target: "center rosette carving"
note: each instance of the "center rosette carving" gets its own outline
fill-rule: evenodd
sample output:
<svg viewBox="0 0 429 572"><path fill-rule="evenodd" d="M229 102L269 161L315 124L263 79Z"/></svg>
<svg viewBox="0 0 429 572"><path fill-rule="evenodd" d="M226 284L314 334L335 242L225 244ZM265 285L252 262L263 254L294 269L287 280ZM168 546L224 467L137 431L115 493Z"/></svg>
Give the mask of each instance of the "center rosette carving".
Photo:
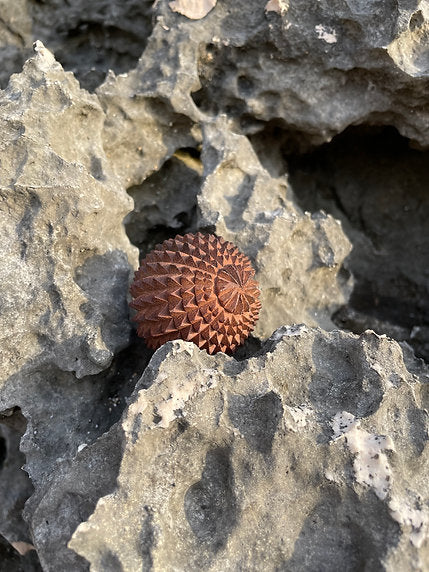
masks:
<svg viewBox="0 0 429 572"><path fill-rule="evenodd" d="M244 311L249 311L249 304L246 296L246 292L248 288L248 280L251 272L247 272L247 277L243 268L229 265L219 270L215 282L215 291L220 304L224 308L231 313L236 313L240 314Z"/></svg>

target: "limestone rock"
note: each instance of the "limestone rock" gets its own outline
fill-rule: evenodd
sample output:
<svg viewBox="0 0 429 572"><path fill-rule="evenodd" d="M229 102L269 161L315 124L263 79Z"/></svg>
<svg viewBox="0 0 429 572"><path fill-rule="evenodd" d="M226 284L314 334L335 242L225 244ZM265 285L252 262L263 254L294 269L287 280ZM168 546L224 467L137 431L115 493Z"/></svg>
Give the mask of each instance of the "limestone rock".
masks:
<svg viewBox="0 0 429 572"><path fill-rule="evenodd" d="M428 355L426 231L425 157L418 148L428 145L428 14L425 2L302 2L279 0L205 2L213 8L199 21L173 11L170 0L0 2L0 86L8 88L0 94L0 241L2 248L0 422L0 500L0 559L11 569L39 570L33 544L44 570L92 570L246 569L283 570L346 569L425 570L428 560L427 372L408 347L374 334L325 333L311 326L333 329L332 313L345 304L335 322L360 333L369 326L413 343L420 355ZM130 272L137 267L137 245L143 253L172 234L199 230L218 231L254 260L263 294L263 311L255 337L232 358L208 355L178 341L162 348L152 357L132 333L126 301ZM385 155L374 153L374 180L353 149L348 167L338 159L348 154L341 137L329 145L341 147L322 175L306 163L302 179L296 156L344 131L354 144L358 126L390 126L411 153L380 143ZM371 283L370 309L348 304L354 278L353 298ZM56 56L39 44L21 72L33 41L41 38ZM282 328L263 346L277 326L305 321L306 326ZM120 424L126 400L144 371ZM176 6L196 8L194 2L175 2ZM324 197L334 194L334 208Z"/></svg>
<svg viewBox="0 0 429 572"><path fill-rule="evenodd" d="M53 572L60 570L86 571L89 567L87 561L68 548L67 543L76 527L92 513L99 498L115 489L121 456L123 435L120 427L113 425L109 431L103 435L94 443L87 446L83 443L74 457L67 460L57 467L51 479L47 480L31 498L26 507L25 514L31 528L41 564L44 571Z"/></svg>
<svg viewBox="0 0 429 572"><path fill-rule="evenodd" d="M131 264L136 264L135 252L121 227L121 221L132 207L131 201L112 174L106 161L101 139L103 113L96 98L79 89L78 84L70 73L65 73L49 51L39 42L35 46L36 55L27 62L22 73L12 77L8 87L1 95L2 154L0 169L1 220L0 231L4 255L0 273L2 285L1 339L4 362L1 373L3 381L34 360L40 363L52 363L63 370L76 372L77 377L98 372L111 363L114 353L126 345L129 338L128 312L126 302L126 293Z"/></svg>
<svg viewBox="0 0 429 572"><path fill-rule="evenodd" d="M207 113L228 112L248 134L262 127L262 122L272 122L302 136L308 143L319 144L353 124L395 125L401 133L425 147L429 140L427 98L429 63L427 45L429 18L426 2L419 2L412 5L406 2L390 3L384 0L377 2L344 2L340 4L278 1L278 10L264 10L263 3L251 7L246 1L230 2L225 12L216 7L200 25L210 26L213 31L211 41L200 48L199 68L200 90L193 96L199 107Z"/></svg>
<svg viewBox="0 0 429 572"><path fill-rule="evenodd" d="M203 143L202 162L204 166L203 180L198 202L200 212L199 225L213 231L234 243L254 261L257 279L261 288L262 311L254 333L262 338L268 338L274 329L284 324L305 322L310 325L319 325L328 329L333 327L330 316L348 300L352 285L349 274L342 266L351 249L351 244L334 218L322 212L311 215L296 207L293 194L286 177L273 178L261 164L247 138L230 130L226 118L221 118L216 122L205 124L203 131Z"/></svg>
<svg viewBox="0 0 429 572"><path fill-rule="evenodd" d="M12 77L7 89L0 93L0 119L3 134L0 167L0 231L2 248L1 283L1 355L0 408L3 423L24 419L17 432L3 434L8 448L1 474L2 490L0 532L9 542L32 544L33 534L22 521L22 507L35 486L34 500L48 484L59 466L75 456L80 445L89 443L101 435L117 418L112 403L116 398L123 408L124 395L118 390L118 381L106 384L115 374L88 377L106 369L119 351L129 344L131 329L128 317L127 294L130 273L137 260L137 250L130 245L121 222L132 207L132 201L109 168L101 141L104 115L96 97L82 90L71 73L65 73L49 51L37 41L34 57L27 61L21 74ZM122 382L125 390L133 381L133 375ZM21 436L21 454L16 450ZM31 479L21 470L22 465Z"/></svg>
<svg viewBox="0 0 429 572"><path fill-rule="evenodd" d="M146 366L151 354L141 341L134 339L130 346L116 357L109 368L97 375L86 376L78 381L71 372L62 372L56 368L45 367L39 371L22 372L10 380L7 387L9 394L14 391L16 401L20 404L27 426L22 429L21 450L25 457L25 464L20 460L25 472L15 465L15 472L1 470L0 475L6 498L10 499L12 490L18 493L21 504L18 511L8 510L6 522L0 522L0 530L8 539L15 540L18 532L28 530L22 524L22 509L25 501L24 517L29 529L28 534L35 546L44 570L86 570L84 561L66 547L74 528L81 522L83 514L90 515L99 497L105 495L114 488L121 455L122 432L117 423L125 406L127 398L133 390L140 372ZM8 419L12 421L18 417L15 411ZM20 485L27 473L31 479L24 480L25 487Z"/></svg>
<svg viewBox="0 0 429 572"><path fill-rule="evenodd" d="M78 527L68 545L89 561L94 572L108 570L278 570L354 568L423 570L428 557L427 528L429 523L427 471L428 463L426 392L429 372L414 360L395 342L368 331L360 337L335 331L329 333L301 326L277 330L260 355L240 363L223 355L209 356L185 341L170 342L156 352L141 379L122 421L126 442L115 491L99 500L92 516Z"/></svg>

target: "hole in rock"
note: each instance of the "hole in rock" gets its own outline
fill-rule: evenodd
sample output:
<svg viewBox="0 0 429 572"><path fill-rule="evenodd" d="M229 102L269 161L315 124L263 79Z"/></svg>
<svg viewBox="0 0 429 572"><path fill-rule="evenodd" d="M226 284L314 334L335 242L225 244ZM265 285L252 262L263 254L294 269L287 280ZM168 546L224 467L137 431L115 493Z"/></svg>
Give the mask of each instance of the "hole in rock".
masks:
<svg viewBox="0 0 429 572"><path fill-rule="evenodd" d="M369 328L400 340L408 340L418 355L429 360L429 235L427 231L429 215L429 195L427 183L429 174L429 151L414 150L407 140L391 127L358 126L349 128L329 142L315 149L302 152L287 147L278 149L278 154L284 158L292 188L299 204L305 210L313 212L322 209L341 220L345 232L353 244L353 249L345 264L355 277L355 285L349 303L338 311L333 318L338 326L359 333Z"/></svg>
<svg viewBox="0 0 429 572"><path fill-rule="evenodd" d="M199 149L185 147L177 150L172 157L165 162L159 170L151 175L140 184L129 188L128 192L134 200L134 209L125 219L126 232L131 242L140 249L141 257L145 256L157 244L177 235L196 230L196 217L197 195L201 185L202 175L202 168Z"/></svg>
<svg viewBox="0 0 429 572"><path fill-rule="evenodd" d="M6 539L10 542L20 541L25 543L32 544L32 540L27 525L22 516L25 503L34 492L34 487L28 475L22 468L26 462L25 456L20 450L20 444L21 438L25 432L27 423L18 406L0 412L0 534L6 543ZM32 550L21 556L9 543L0 546L0 570L41 570L36 552ZM23 567L12 567L12 560ZM8 566L7 554L11 557L10 568Z"/></svg>
<svg viewBox="0 0 429 572"><path fill-rule="evenodd" d="M318 138L315 134L311 134L311 137L307 134L292 128L284 121L280 119L270 121L266 123L256 123L253 117L245 115L241 121L241 125L244 132L248 133L248 137L261 163L268 172L274 177L276 177L284 174L286 170L286 158L298 156L308 153L314 150Z"/></svg>
<svg viewBox="0 0 429 572"><path fill-rule="evenodd" d="M91 429L94 433L95 438L107 431L113 424L119 420L126 405L127 399L133 391L137 382L143 373L154 352L145 346L146 345L142 339L138 337L133 329L129 346L115 356L110 367L96 376L83 377L79 382L81 386L86 383L99 385L99 398L96 402L90 403L87 417L91 417ZM94 432L94 427L98 428Z"/></svg>
<svg viewBox="0 0 429 572"><path fill-rule="evenodd" d="M221 113L227 114L230 118L242 118L247 112L249 108L248 100L257 97L258 91L256 87L258 83L254 70L256 60L261 66L261 44L251 46L239 47L209 43L200 45L197 66L200 88L190 94L195 104L200 110L209 115L215 116ZM235 35L240 24L235 19L229 23ZM276 47L263 45L265 49L272 53L276 51ZM269 97L268 91L264 91L265 98ZM225 37L229 34L224 28ZM252 11L256 15L258 11ZM278 96L274 93L273 98ZM259 16L264 13L259 12Z"/></svg>
<svg viewBox="0 0 429 572"><path fill-rule="evenodd" d="M42 568L35 550L30 550L23 555L22 555L0 534L0 569L3 572L42 572Z"/></svg>
<svg viewBox="0 0 429 572"><path fill-rule="evenodd" d="M198 68L198 74L200 81L200 89L190 94L196 106L202 111L206 113L217 112L218 110L215 101L211 98L209 86L210 82L214 80L213 63L217 60L219 52L218 48L213 44L210 43L206 45L201 45L199 49Z"/></svg>
<svg viewBox="0 0 429 572"><path fill-rule="evenodd" d="M236 349L232 355L236 361L244 361L259 354L264 346L263 340L254 336L250 334L243 344Z"/></svg>
<svg viewBox="0 0 429 572"><path fill-rule="evenodd" d="M71 2L67 0L47 0L43 2L32 0L29 4L29 15L32 22L32 34L34 40L39 39L54 53L56 58L66 70L72 71L85 89L92 91L102 83L108 70L112 69L115 73L123 73L134 68L146 45L147 40L152 30L152 0L143 0L139 2L132 0L114 0L101 6L97 3L86 2L82 0Z"/></svg>

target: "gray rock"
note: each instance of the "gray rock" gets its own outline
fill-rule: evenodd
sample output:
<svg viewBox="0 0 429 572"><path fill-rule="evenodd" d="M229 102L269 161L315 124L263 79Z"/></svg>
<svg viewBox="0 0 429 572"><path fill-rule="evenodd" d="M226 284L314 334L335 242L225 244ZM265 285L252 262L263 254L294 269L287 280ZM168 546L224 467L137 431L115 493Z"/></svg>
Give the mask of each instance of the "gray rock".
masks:
<svg viewBox="0 0 429 572"><path fill-rule="evenodd" d="M115 490L121 456L123 435L120 427L113 425L110 431L101 436L95 443L87 445L83 442L75 456L62 463L30 499L26 506L25 515L30 525L43 570L51 572L62 570L85 571L89 569L87 561L71 550L67 548L67 543L77 526L91 515L99 498Z"/></svg>
<svg viewBox="0 0 429 572"><path fill-rule="evenodd" d="M56 56L65 69L73 72L83 87L92 91L104 80L107 72L111 69L118 73L126 72L134 67L143 50L152 28L151 21L152 0L124 0L120 3L107 0L96 0L89 3L79 0L71 3L66 0L49 0L45 2L32 2L28 0L17 0L12 3L4 0L0 4L1 17L0 26L0 56L2 63L0 74L0 87L5 88L11 74L20 71L23 63L31 54L32 43L36 40L41 40Z"/></svg>
<svg viewBox="0 0 429 572"><path fill-rule="evenodd" d="M338 326L360 333L369 328L410 343L421 358L429 359L429 235L426 228L429 215L429 198L427 187L429 152L414 149L392 129L377 129L362 128L347 131L332 142L310 153L290 158L288 167L289 179L301 206L314 213L322 208L342 222L343 229L354 246L346 262L355 279L355 285L349 302L334 319Z"/></svg>
<svg viewBox="0 0 429 572"><path fill-rule="evenodd" d="M34 490L31 481L26 473L21 468L25 463L25 455L19 451L20 439L25 429L25 419L20 415L22 423L21 427L11 424L11 419L18 420L17 412L10 411L3 413L0 417L1 422L0 429L0 497L2 501L0 505L0 533L11 545L21 543L30 546L32 542L30 533L27 526L22 517L22 513L25 502Z"/></svg>
<svg viewBox="0 0 429 572"><path fill-rule="evenodd" d="M297 156L355 124L394 126L416 147L428 145L427 84L427 11L424 3L354 2L219 2L199 21L192 2L94 1L0 2L0 83L4 87L11 72L20 70L34 39L43 39L70 73L66 73L43 44L0 96L1 147L0 168L0 235L2 250L0 422L5 453L0 472L0 558L12 569L40 570L33 544L44 570L199 569L353 570L357 569L424 570L429 560L426 537L428 525L427 372L408 347L368 332L359 337L336 331L325 333L310 326L334 327L333 321L360 332L370 326L412 343L420 355L427 355L427 283L424 154L388 145L370 169L337 138L331 164L320 170ZM126 298L132 267L137 268L137 247L143 253L171 234L198 229L214 231L233 241L253 259L262 291L263 310L254 337L232 358L208 355L182 342L170 343L152 356L131 334ZM279 325L304 321L307 326L283 328L261 349L263 342ZM368 280L374 295L367 309L353 302L366 296ZM119 419L142 371L141 379L120 424ZM344 135L357 142L354 127Z"/></svg>
<svg viewBox="0 0 429 572"><path fill-rule="evenodd" d="M21 450L25 455L25 464L15 465L13 472L0 469L0 482L8 503L4 503L5 519L0 530L7 538L14 541L21 530L26 531L35 546L44 570L87 570L84 561L66 547L73 531L85 515L90 515L99 497L108 493L113 489L121 456L122 431L117 422L125 406L127 396L132 392L141 370L145 368L151 354L142 343L134 341L126 351L120 353L105 372L76 380L72 373L45 366L41 372L24 372L9 382L9 390L13 389L27 421L27 427L22 428ZM20 507L12 506L12 490L20 500ZM22 520L23 504L28 499L23 512L30 534ZM17 419L16 411L9 419Z"/></svg>
<svg viewBox="0 0 429 572"><path fill-rule="evenodd" d="M254 7L243 1L218 4L203 20L191 21L173 12L167 0L156 4L156 23L138 67L138 82L133 72L121 82L142 99L151 98L157 121L155 131L165 130L165 123L157 112L160 105L169 117L170 106L177 113L197 121L225 112L235 123L237 129L250 136L272 123L292 132L307 145L327 141L350 125L363 123L379 125L395 125L402 134L423 146L428 144L428 121L426 101L428 69L427 41L428 17L424 6L410 6L405 1L394 7L388 1L379 1L375 12L373 3L344 3L340 6L320 3L315 7L310 3L279 3L280 11L267 10L261 3ZM126 117L115 119L120 123L132 123L138 103L127 102L127 106L117 105L117 113L126 112ZM126 101L109 79L100 90L118 101ZM155 146L156 141L140 144L146 157L145 149ZM178 128L176 116L171 128L186 131L183 121Z"/></svg>
<svg viewBox="0 0 429 572"><path fill-rule="evenodd" d="M286 177L274 178L261 165L248 139L231 131L226 118L221 117L217 122L205 124L203 131L203 144L202 159L204 170L201 192L198 197L199 225L213 231L234 243L253 260L261 290L262 309L254 333L261 338L268 338L274 329L284 324L305 322L310 325L320 325L327 329L334 327L330 317L348 299L352 286L350 275L343 267L343 262L350 252L351 245L337 221L332 217L320 212L314 214L304 213L296 206L293 194Z"/></svg>
<svg viewBox="0 0 429 572"><path fill-rule="evenodd" d="M262 4L251 6L246 1L230 2L226 11L217 6L201 23L188 25L209 27L213 31L211 41L200 48L199 65L200 90L193 95L198 106L207 113L225 112L234 117L247 134L260 129L264 122L273 122L303 137L307 143L320 144L351 125L360 123L394 125L405 136L426 147L429 143L427 94L429 64L428 38L429 17L425 3L391 2L382 0L378 2L343 2L337 3L277 2L279 9L272 11Z"/></svg>
<svg viewBox="0 0 429 572"><path fill-rule="evenodd" d="M401 133L422 145L428 145L426 97L429 62L427 39L429 20L425 3L378 1L375 6L373 2L308 3L273 0L253 6L243 0L218 4L201 20L190 20L175 12L174 2L161 0L153 7L150 1L125 0L119 4L103 0L69 3L62 0L31 4L21 0L12 9L5 1L3 22L0 32L0 45L6 60L2 81L4 86L8 76L24 61L33 40L41 39L53 50L66 68L74 71L85 87L92 89L101 83L109 68L118 73L130 72L145 48L144 62L138 65L148 73L133 85L139 96L152 98L154 114L146 120L164 125L159 109L174 99L173 107L179 114L187 106L189 118L197 113L191 97L203 113L226 112L248 135L263 128L265 122L275 122L295 132L309 143L326 141L352 124L364 123L395 125ZM116 94L117 111L128 122L137 120L133 105L121 106L126 99L123 86Z"/></svg>
<svg viewBox="0 0 429 572"><path fill-rule="evenodd" d="M91 570L258 570L354 570L358 568L400 570L424 570L427 559L427 531L429 523L428 455L426 397L429 372L405 350L407 367L399 344L369 331L359 337L337 331L329 333L300 326L277 330L260 355L241 363L222 354L211 356L182 341L168 343L156 352L140 381L122 421L126 442L115 491L99 500L92 516L78 527L68 545L91 563Z"/></svg>
<svg viewBox="0 0 429 572"><path fill-rule="evenodd" d="M202 117L191 100L188 89L182 94L182 75L177 70L178 78L172 77L163 83L161 77L157 83L159 72L157 66L164 57L160 50L165 49L165 42L152 37L136 69L127 74L117 76L112 72L107 76L106 80L96 91L106 116L103 132L103 146L112 168L122 183L128 188L140 185L151 175L157 172L167 160L171 158L179 148L195 148L202 139L198 122ZM174 69L170 67L170 73L174 75Z"/></svg>
<svg viewBox="0 0 429 572"><path fill-rule="evenodd" d="M112 404L116 401L122 406L133 375L124 381L125 394L118 391L118 381L106 384L115 374L89 378L107 368L119 351L129 344L131 329L128 317L127 294L131 270L137 259L137 249L131 246L121 224L133 203L109 168L101 141L104 115L96 97L80 89L72 74L66 73L39 41L35 47L36 55L26 63L21 74L12 77L7 89L0 93L3 140L0 170L2 264L0 270L2 287L0 320L1 328L2 363L0 385L0 412L12 411L9 423L24 415L24 425L12 434L8 428L4 436L9 453L1 470L2 494L0 521L1 532L9 542L31 544L33 529L28 530L22 519L22 508L35 486L37 495L48 484L56 468L75 455L79 446L100 436L118 417ZM26 458L16 450L20 437L25 432L20 447ZM23 464L31 479L20 469Z"/></svg>
<svg viewBox="0 0 429 572"><path fill-rule="evenodd" d="M106 161L101 139L103 113L96 98L79 89L79 85L70 73L65 73L50 53L39 43L36 47L36 56L27 62L22 73L12 77L8 87L1 95L1 121L3 134L0 193L2 202L0 231L4 254L0 274L3 291L1 306L3 356L6 360L1 372L3 382L31 362L55 364L60 370L76 372L77 377L99 372L109 365L115 353L128 343L129 329L126 299L130 267L136 260L136 251L130 244L121 225L123 218L132 207L131 201L112 174Z"/></svg>

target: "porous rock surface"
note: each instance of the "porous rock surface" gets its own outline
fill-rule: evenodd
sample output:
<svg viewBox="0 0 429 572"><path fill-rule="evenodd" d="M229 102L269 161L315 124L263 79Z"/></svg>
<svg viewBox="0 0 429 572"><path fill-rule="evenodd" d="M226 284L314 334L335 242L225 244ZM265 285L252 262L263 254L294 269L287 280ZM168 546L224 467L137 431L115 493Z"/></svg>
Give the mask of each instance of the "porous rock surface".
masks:
<svg viewBox="0 0 429 572"><path fill-rule="evenodd" d="M0 113L3 137L0 169L1 217L1 240L4 254L0 271L0 277L3 288L1 340L6 361L1 370L2 381L18 372L32 360L50 361L63 370L76 372L78 377L99 372L109 365L115 352L127 344L129 332L127 319L126 290L130 266L136 259L136 252L130 244L120 223L131 207L131 200L109 171L101 141L103 114L97 98L80 89L72 74L66 73L40 42L36 47L36 55L26 63L21 74L12 77L7 89L1 94ZM114 296L120 302L112 308L107 305ZM70 132L69 138L64 136L64 124Z"/></svg>
<svg viewBox="0 0 429 572"><path fill-rule="evenodd" d="M380 334L407 341L421 358L429 359L427 198L428 96L428 11L426 1L405 2L213 1L136 1L0 0L0 121L1 349L0 412L0 561L11 570L104 570L224 569L331 570L340 564L343 569L425 570L429 565L427 530L427 371L406 343L399 346ZM210 356L178 341L159 349L147 367L151 354L133 332L127 307L128 284L138 257L167 238L197 230L220 233L252 259L261 288L262 312L253 337L231 358ZM263 343L277 327L304 322L305 327L280 329L267 346ZM361 333L369 327L381 335L331 332L335 326Z"/></svg>
<svg viewBox="0 0 429 572"><path fill-rule="evenodd" d="M115 491L98 501L95 512L76 531L68 545L91 562L91 570L121 569L127 572L137 570L292 570L423 569L428 556L426 538L429 521L429 508L425 492L429 458L426 437L427 417L421 408L427 406L428 371L420 370L421 377L408 371L399 344L369 332L360 337L335 331L329 333L300 326L278 330L259 355L240 363L222 354L210 358L187 341L170 342L156 352L138 384L122 421L126 442ZM419 363L412 361L412 368L420 369Z"/></svg>
<svg viewBox="0 0 429 572"><path fill-rule="evenodd" d="M121 222L132 206L132 201L108 166L101 141L104 116L97 98L83 90L70 72L66 73L39 41L35 46L35 55L27 61L21 74L12 76L7 89L0 94L0 119L3 134L0 167L0 231L2 248L1 283L1 353L0 406L2 421L11 425L2 441L5 446L2 476L2 490L7 501L2 502L1 531L10 543L31 543L31 535L22 519L22 508L33 488L48 484L53 468L76 453L77 447L101 434L112 422L110 401L118 387L103 383L106 373L92 380L90 376L105 371L119 351L130 344L131 326L128 318L127 291L131 270L137 259L137 250L130 243ZM25 459L17 450L20 438L26 430L20 449L28 455ZM21 468L24 463L31 482Z"/></svg>
<svg viewBox="0 0 429 572"><path fill-rule="evenodd" d="M341 272L344 260L350 252L351 245L337 220L323 212L305 213L295 206L286 177L274 178L261 165L248 139L244 136L233 133L227 126L225 118L221 117L217 123L210 123L205 126L203 133L202 161L205 167L200 194L197 199L200 212L200 225L212 230L234 243L254 260L257 279L260 283L262 308L255 330L256 335L265 338L269 337L274 329L286 323L306 323L332 329L331 315L349 298L352 284L349 273Z"/></svg>

